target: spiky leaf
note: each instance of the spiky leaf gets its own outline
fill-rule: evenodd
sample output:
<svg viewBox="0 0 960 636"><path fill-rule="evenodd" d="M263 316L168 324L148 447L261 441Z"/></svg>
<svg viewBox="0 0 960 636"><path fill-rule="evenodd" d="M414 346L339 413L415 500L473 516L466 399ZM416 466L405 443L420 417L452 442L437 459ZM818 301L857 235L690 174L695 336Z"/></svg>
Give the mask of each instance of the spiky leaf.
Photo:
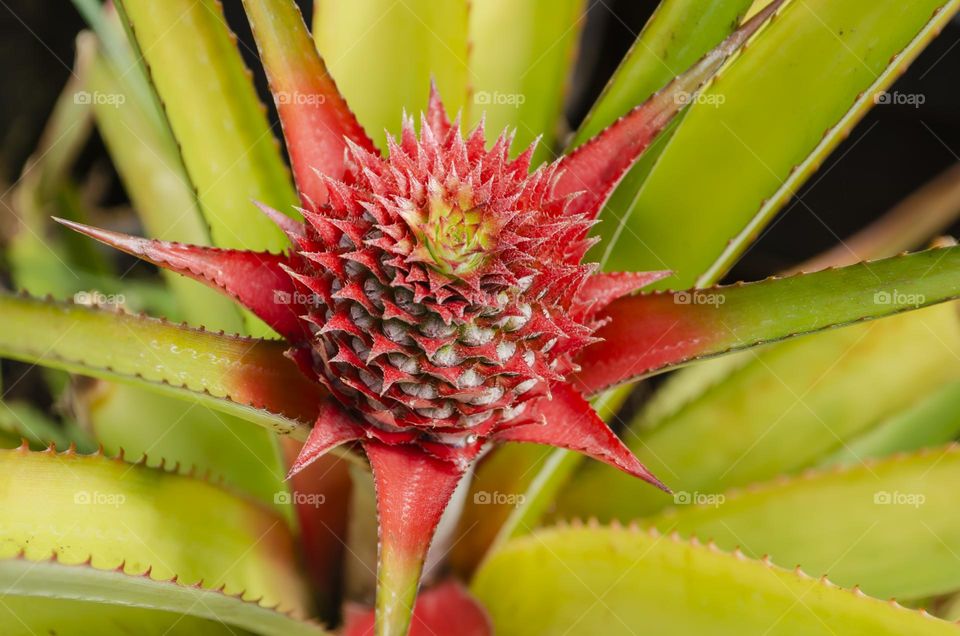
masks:
<svg viewBox="0 0 960 636"><path fill-rule="evenodd" d="M136 211L148 234L160 239L204 244L210 241L209 232L200 211L192 185L184 169L176 142L163 120L158 119L155 104L137 90L139 86L136 81L139 69L135 66L127 72L118 71L113 61L100 52L91 67L89 89L95 92L116 97L113 101L100 100L93 105L97 126ZM229 300L191 280L171 274L164 275L186 319L195 324L205 324L212 328L238 331L244 327L237 307Z"/></svg>
<svg viewBox="0 0 960 636"><path fill-rule="evenodd" d="M878 318L956 298L960 293L960 248L942 248L837 269L748 284L684 292L661 292L624 298L610 305L605 314L613 320L596 334L605 341L590 347L578 358L583 367L577 379L587 394L687 361L858 321Z"/></svg>
<svg viewBox="0 0 960 636"><path fill-rule="evenodd" d="M373 145L338 91L307 30L296 4L291 0L245 0L244 5L253 30L284 130L284 135L301 199L318 204L326 202L326 188L319 174L340 179L344 170L343 156L349 140L369 150L373 150Z"/></svg>
<svg viewBox="0 0 960 636"><path fill-rule="evenodd" d="M117 570L129 574L146 574L156 581L175 579L182 585L195 585L214 590L224 585L226 592L260 600L265 604L306 616L308 605L305 590L296 569L292 536L283 520L269 510L204 481L172 471L135 465L100 455L79 455L74 452L32 452L24 448L0 451L3 504L0 508L0 557L11 558L20 555L33 562L54 556L63 564L89 564L98 570Z"/></svg>
<svg viewBox="0 0 960 636"><path fill-rule="evenodd" d="M281 432L305 439L308 429L304 422L312 422L321 396L316 385L310 383L284 355L285 345L278 341L266 341L219 334L177 326L155 319L80 306L43 301L28 297L0 293L0 355L88 375L127 382L208 405Z"/></svg>
<svg viewBox="0 0 960 636"><path fill-rule="evenodd" d="M39 634L70 634L74 636L98 636L123 631L141 636L173 636L257 634L261 636L323 636L328 633L315 624L299 620L250 599L243 599L215 590L156 580L148 576L103 570L87 565L66 565L45 560L9 559L0 561L0 585L4 591L0 615L6 636L35 636Z"/></svg>
<svg viewBox="0 0 960 636"><path fill-rule="evenodd" d="M572 632L631 636L636 633L724 636L765 633L771 636L831 636L837 634L866 634L882 636L958 634L958 627L887 602L852 593L816 579L700 545L631 529L597 527L546 530L508 543L481 567L471 588L491 614L497 634L507 636L527 634L559 635Z"/></svg>
<svg viewBox="0 0 960 636"><path fill-rule="evenodd" d="M714 283L798 187L808 178L874 102L875 95L889 86L960 7L960 2L940 0L913 2L859 0L839 3L828 0L807 0L787 4L765 32L728 66L692 106L639 191L623 189L611 203L598 230L604 241L594 254L611 270L670 269L678 274L679 286ZM691 174L698 175L697 188L677 188L676 184L686 182Z"/></svg>
<svg viewBox="0 0 960 636"><path fill-rule="evenodd" d="M861 435L891 415L910 406L922 392L960 379L960 325L953 303L784 343L693 367L674 377L632 423L624 439L647 465L679 491L713 494L812 466L830 454L846 449ZM612 472L586 464L561 497L561 515L591 515L628 520L657 511L674 501L638 487ZM864 386L872 387L867 397L862 394ZM701 449L710 448L708 457Z"/></svg>
<svg viewBox="0 0 960 636"><path fill-rule="evenodd" d="M289 213L297 200L274 138L250 77L226 23L219 3L214 0L174 0L159 3L148 0L123 0L118 5L128 21L180 148L215 244L222 247L279 250L286 246L285 236L250 204L252 198Z"/></svg>
<svg viewBox="0 0 960 636"><path fill-rule="evenodd" d="M810 574L829 574L831 580L843 586L859 585L865 593L878 598L918 599L946 593L960 587L960 575L951 554L960 550L960 524L955 514L956 500L947 484L955 483L960 473L960 449L953 447L927 449L920 453L853 465L848 468L807 473L798 478L773 481L740 491L713 496L688 492L681 500L690 502L649 521L663 532L679 531L683 536L695 535L703 539L712 538L723 549L741 548L747 555L758 558L767 553L773 562L786 567L801 563Z"/></svg>

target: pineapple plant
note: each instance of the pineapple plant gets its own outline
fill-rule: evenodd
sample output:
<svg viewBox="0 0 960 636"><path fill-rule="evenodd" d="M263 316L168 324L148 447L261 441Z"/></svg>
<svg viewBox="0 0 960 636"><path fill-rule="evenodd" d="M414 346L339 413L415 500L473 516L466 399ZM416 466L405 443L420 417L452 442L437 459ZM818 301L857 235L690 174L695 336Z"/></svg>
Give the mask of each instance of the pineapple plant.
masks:
<svg viewBox="0 0 960 636"><path fill-rule="evenodd" d="M951 633L958 578L949 561L960 534L950 514L960 338L953 301L960 295L960 249L942 237L929 250L895 255L936 235L955 213L951 190L932 184L921 213L894 211L856 243L855 259L830 253L797 273L746 284L715 285L780 207L955 12L957 2L663 1L579 131L565 136L555 128L582 8L578 2L358 3L353 9L318 1L311 32L291 0L243 0L289 154L289 175L231 33L216 2L76 1L92 27L78 39L77 70L50 122L46 140L15 191L20 229L8 243L13 281L26 292L0 294L0 356L50 368L44 381L64 396L66 421L54 422L25 404L6 405L5 504L0 527L5 628L11 633L372 633L839 633ZM73 160L91 111L150 239L102 227L109 217L63 203ZM132 285L108 266L94 279L73 270L103 258L86 236L160 267L166 277ZM612 429L636 385L666 371L671 376L619 432ZM830 387L820 386L823 360L847 361ZM710 168L695 189L677 178L700 164ZM751 158L750 168L721 160L725 153ZM880 600L891 595L938 615ZM804 574L812 568L854 591Z"/></svg>

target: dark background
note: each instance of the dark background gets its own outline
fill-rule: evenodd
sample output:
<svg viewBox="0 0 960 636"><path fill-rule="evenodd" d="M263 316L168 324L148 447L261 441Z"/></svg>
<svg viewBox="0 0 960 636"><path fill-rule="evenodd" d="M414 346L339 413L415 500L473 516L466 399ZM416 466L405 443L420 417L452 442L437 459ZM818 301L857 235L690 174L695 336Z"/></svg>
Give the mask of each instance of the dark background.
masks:
<svg viewBox="0 0 960 636"><path fill-rule="evenodd" d="M960 76L960 27L956 19L911 67L894 89L906 93L922 93L927 100L921 107L885 105L875 108L822 167L823 179L799 192L806 205L787 205L759 242L748 252L729 278L758 279L822 250L861 227L960 157L960 88L956 79ZM13 184L36 142L47 115L67 78L73 59L74 37L85 25L69 0L0 0L0 183ZM592 103L656 5L656 0L588 0L589 12L574 89L567 111L574 127ZM223 1L229 23L241 39L252 43L240 0ZM94 164L106 167L109 162L100 143L90 143L79 170ZM262 92L266 89L257 61L248 58L248 65L257 75ZM120 202L123 195L114 177L111 196ZM308 21L312 2L300 1ZM248 57L253 46L240 48Z"/></svg>

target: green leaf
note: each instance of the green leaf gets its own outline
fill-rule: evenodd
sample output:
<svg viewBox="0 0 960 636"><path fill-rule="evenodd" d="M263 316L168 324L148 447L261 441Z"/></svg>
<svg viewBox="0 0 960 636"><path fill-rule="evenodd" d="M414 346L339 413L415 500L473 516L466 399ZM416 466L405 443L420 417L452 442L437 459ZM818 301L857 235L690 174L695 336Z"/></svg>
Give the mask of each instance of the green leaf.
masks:
<svg viewBox="0 0 960 636"><path fill-rule="evenodd" d="M287 242L281 231L252 204L253 199L290 214L297 201L290 178L248 72L236 47L235 38L226 25L220 5L216 0L169 0L161 3L148 0L122 0L118 5L130 26L181 151L186 168L211 231L214 244L220 247L276 251L286 248Z"/></svg>
<svg viewBox="0 0 960 636"><path fill-rule="evenodd" d="M521 2L506 0L473 0L470 4L469 36L470 40L470 82L473 89L470 117L475 123L485 116L485 125L492 135L506 129L516 129L514 153L543 136L534 158L534 164L555 158L553 151L560 128L560 119L581 32L586 20L585 0L536 0Z"/></svg>
<svg viewBox="0 0 960 636"><path fill-rule="evenodd" d="M670 383L631 426L624 439L642 462L676 491L719 493L731 487L767 480L814 464L850 444L867 431L911 405L919 396L960 378L960 328L954 303L788 342L742 354L718 373L709 368L726 360L707 362L696 384L678 375L683 390L674 390ZM596 515L603 519L630 519L659 510L673 501L595 463L586 463L559 502L560 515Z"/></svg>
<svg viewBox="0 0 960 636"><path fill-rule="evenodd" d="M864 458L878 458L901 452L913 451L946 443L960 436L960 382L951 382L933 391L908 408L895 414L847 443L820 462L820 466L847 465L857 464Z"/></svg>
<svg viewBox="0 0 960 636"><path fill-rule="evenodd" d="M960 349L960 340L948 351L940 340L958 336L954 309L947 307L931 313L944 327L942 337L930 330L923 318L903 319L841 331L756 354L759 362L741 371L738 383L721 385L726 401L702 399L699 409L681 411L680 420L649 437L626 439L642 462L674 488L718 488L729 479L735 484L811 464L882 417L908 405L918 392L958 376L954 356ZM934 285L936 271L959 253L918 252L919 260L907 267L913 273L897 272L904 262L896 258L788 279L677 294L662 293L628 298L611 306L612 323L598 332L606 341L588 348L580 360L584 368L579 376L590 392L611 385L625 370L639 375L710 351L716 352L777 339L781 335L801 333L840 317L838 324L862 318L878 309L884 314L937 298L907 287ZM526 499L513 514L510 509L531 483L541 496L555 493L572 466L556 457L550 467L557 475L539 475L548 454L532 449L504 451L506 457L490 459L492 478L481 465L474 489L509 494L503 505L476 515L478 532L460 549L459 567L467 570L501 522L524 519ZM560 513L626 519L664 507L670 501L663 495L599 464L589 463L563 496ZM838 396L855 396L863 378L853 374L841 375L845 385L835 392L818 383L823 371L875 330L877 334L861 345L858 360L870 358L863 370L893 383L883 398L865 408L848 400L842 404L850 413L834 425ZM810 421L801 398L815 386L828 389L818 393L824 412L818 421ZM897 355L885 356L882 338L890 332L914 336ZM533 516L523 521L528 527L547 504L530 492ZM754 410L746 409L757 386L763 386L764 399ZM929 374L880 375L891 366ZM713 452L705 458L691 439L705 443ZM824 418L838 431L824 437ZM943 274L945 287L958 286L952 275ZM521 527L512 522L505 531L507 537ZM796 438L783 442L788 435L798 435L805 443L798 448ZM878 353L886 363L874 370ZM915 366L907 367L903 361L913 356Z"/></svg>
<svg viewBox="0 0 960 636"><path fill-rule="evenodd" d="M7 559L0 562L0 587L5 591L0 607L0 618L7 636L36 636L40 634L69 634L73 636L102 636L106 634L127 633L143 636L174 636L259 634L263 636L322 636L327 633L316 625L293 618L250 600L243 600L215 590L197 588L114 571L105 571L82 565L65 565L54 562Z"/></svg>
<svg viewBox="0 0 960 636"><path fill-rule="evenodd" d="M142 97L150 99L151 93L147 78L140 68L130 68L130 64L136 64L127 36L117 18L116 11L100 0L70 0L94 34L105 54L114 64L127 68L129 81L137 85ZM162 116L158 109L153 109L158 121L162 121ZM155 107L159 105L154 101Z"/></svg>
<svg viewBox="0 0 960 636"><path fill-rule="evenodd" d="M859 334L840 332L818 335L801 343L782 343L757 352L744 352L685 368L669 378L643 410L629 423L627 436L638 446L671 434L650 435L653 430L665 426L678 426L688 434L699 435L707 447L715 437L729 438L731 432L744 430L742 460L749 465L756 456L748 449L765 430L742 426L742 420L776 421L772 443L778 443L781 420L784 430L799 430L820 422L842 437L841 445L814 461L813 456L823 451L820 438L804 441L794 438L803 448L799 455L823 465L859 462L862 458L877 457L944 443L956 436L960 422L955 415L955 389L952 382L945 385L920 371L923 381L914 383L910 379L929 352L953 348L955 330L950 316L955 309L945 308L921 313L909 319L920 330L912 336L909 329L872 335L868 329L861 329L865 342L848 338ZM960 210L954 201L960 192L954 170L950 168L894 207L883 217L846 241L842 249L832 249L796 269L807 270L846 264L853 260L890 256L926 241ZM612 483L604 483L588 464L586 473L567 497L578 501L567 513L586 515L594 513L585 495L593 489L612 487ZM875 369L903 369L906 382L890 381L879 403L872 392L855 391L861 372L868 382L876 376ZM936 311L948 322L939 337L928 329L923 317ZM698 433L684 427L693 423L693 417L715 424L715 429L697 424ZM876 336L888 335L904 345L887 347ZM777 469L772 466L752 479L769 479ZM854 361L850 354L861 358L865 350L870 359L867 365ZM945 370L957 366L948 358L939 363ZM873 417L873 421L858 434L857 427ZM751 383L766 388L762 391L751 391ZM611 492L600 501L609 501L617 495ZM689 418L679 411L689 407ZM792 461L783 470L796 469ZM658 452L655 447L640 452ZM627 480L616 481L628 488Z"/></svg>
<svg viewBox="0 0 960 636"><path fill-rule="evenodd" d="M209 483L187 476L96 455L78 455L74 453L33 452L23 449L0 451L0 559L21 555L31 562L55 557L63 564L88 564L99 570L117 570L129 574L144 574L157 581L176 579L182 585L198 585L212 591L224 586L223 592L259 600L264 604L305 617L309 606L306 591L297 571L293 538L284 521L270 510Z"/></svg>
<svg viewBox="0 0 960 636"><path fill-rule="evenodd" d="M382 150L386 149L384 129L398 135L403 111L416 115L426 110L431 78L435 79L448 111L455 112L465 106L468 80L468 2L464 0L437 1L433 0L357 0L347 3L336 0L318 0L314 5L313 33L317 46L340 90L370 136Z"/></svg>
<svg viewBox="0 0 960 636"><path fill-rule="evenodd" d="M149 450L165 458L214 472L239 489L274 505L276 493L284 489L285 470L269 432L225 414L217 413L199 405L152 394L133 387L97 384L95 400L80 399L89 408L81 415L89 421L101 443L113 453L122 448L135 454ZM156 238L195 244L209 244L210 237L182 162L176 142L155 106L138 88L148 85L137 66L125 66L122 73L101 52L92 65L89 81L90 91L114 97L111 101L101 100L93 106L98 128L147 233ZM188 322L239 333L244 327L243 317L232 300L196 281L161 269ZM120 30L120 24L104 24L100 30ZM144 414L132 421L129 415L135 411Z"/></svg>
<svg viewBox="0 0 960 636"><path fill-rule="evenodd" d="M633 45L578 132L571 146L576 146L597 134L696 62L735 28L752 0L664 0ZM494 450L491 457L481 464L474 482L474 492L499 492L511 494L511 504L490 504L474 509L468 504L461 525L466 534L453 550L451 559L462 572L471 569L497 534L510 536L518 526L511 522L511 530L501 533L499 527L509 519L518 520L524 516L524 525L535 520L521 512L530 502L536 508L542 507L563 484L578 461L577 456L534 446L508 445ZM475 102L483 95L491 102L498 91L504 96L504 104L487 105L487 126L492 132L519 121L518 139L523 142L538 131L545 134L545 146L550 147L555 131L547 118L539 128L525 124L535 106L549 114L549 102L541 99L545 93L534 93L532 102L524 90L525 83L542 82L540 77L519 63L539 49L527 45L527 39L514 44L504 37L520 33L527 23L517 18L517 5L493 0L474 3L471 8L471 39L473 43L473 68L489 85L475 79ZM654 155L671 132L665 132L641 157L641 163ZM547 5L522 4L522 17L532 16ZM564 47L557 45L541 55L553 65L562 63L553 56ZM624 178L629 182L642 169L638 166ZM519 94L525 100L519 106L508 98ZM505 73L518 67L521 75Z"/></svg>
<svg viewBox="0 0 960 636"><path fill-rule="evenodd" d="M892 604L847 591L819 580L695 543L690 543L632 529L578 527L540 531L507 544L480 567L471 589L491 615L497 635L507 636L535 633L546 636L573 633L616 635L665 634L680 636L740 636L744 634L764 634L770 636L834 636L838 634L868 634L878 636L957 634L957 626Z"/></svg>
<svg viewBox="0 0 960 636"><path fill-rule="evenodd" d="M162 320L0 293L0 355L95 377L125 382L208 406L213 409L226 412L304 441L321 397L318 386L312 383L284 356L285 344L279 341L267 341L213 333L170 324Z"/></svg>
<svg viewBox="0 0 960 636"><path fill-rule="evenodd" d="M111 100L98 100L93 107L98 129L134 207L147 233L154 238L197 244L208 244L210 237L191 185L183 166L176 142L165 123L157 118L154 105L136 90L137 67L121 73L101 52L93 62L88 83L91 91L97 94L111 96ZM232 301L198 282L182 276L162 271L168 285L176 297L184 317L191 323L236 332L243 328L241 315Z"/></svg>
<svg viewBox="0 0 960 636"><path fill-rule="evenodd" d="M636 105L641 104L672 79L691 66L739 25L753 0L665 0L660 3L579 129L570 146L576 147L597 134ZM681 112L676 119L642 155L635 166L626 174L609 204L611 208L604 216L606 223L614 223L612 210L621 210L628 207L685 115ZM616 241L611 250L632 249L633 240ZM680 277L680 286L690 286L694 280Z"/></svg>
<svg viewBox="0 0 960 636"><path fill-rule="evenodd" d="M89 420L89 428L110 455L123 451L132 458L148 455L148 465L156 465L163 460L197 468L200 472L212 474L229 486L278 509L284 515L290 514L289 499L277 495L287 492L286 468L280 460L272 455L272 446L266 437L272 433L259 426L195 402L180 400L124 384L101 382L73 392L72 404L82 409L83 416ZM132 419L133 413L142 414Z"/></svg>
<svg viewBox="0 0 960 636"><path fill-rule="evenodd" d="M642 103L675 77L679 75L720 42L739 25L754 0L663 0L635 41L577 131L571 146L576 147L599 133L637 105Z"/></svg>
<svg viewBox="0 0 960 636"><path fill-rule="evenodd" d="M831 270L753 283L678 292L658 292L622 298L604 311L611 320L595 334L604 341L587 348L577 359L583 368L575 377L586 393L594 393L619 383L697 359L861 321L879 318L954 299L960 294L960 247L947 247Z"/></svg>
<svg viewBox="0 0 960 636"><path fill-rule="evenodd" d="M804 0L784 5L776 19L736 58L731 61L691 107L638 192L622 190L610 204L598 229L603 241L594 254L611 270L671 269L678 275L671 285L709 284L719 278L776 212L866 112L879 92L886 89L960 7L960 0L920 0L916 2ZM688 183L694 174L697 187L677 188L677 184Z"/></svg>
<svg viewBox="0 0 960 636"><path fill-rule="evenodd" d="M675 498L681 503L701 504L680 506L648 522L662 531L713 539L723 549L741 548L749 557L767 555L781 567L800 563L810 574L828 574L833 582L846 586L859 585L865 593L879 598L918 599L960 589L960 574L955 555L960 549L960 519L956 516L956 500L950 487L960 476L960 450L951 446L825 472L810 472L799 478L780 480L717 496L677 491Z"/></svg>

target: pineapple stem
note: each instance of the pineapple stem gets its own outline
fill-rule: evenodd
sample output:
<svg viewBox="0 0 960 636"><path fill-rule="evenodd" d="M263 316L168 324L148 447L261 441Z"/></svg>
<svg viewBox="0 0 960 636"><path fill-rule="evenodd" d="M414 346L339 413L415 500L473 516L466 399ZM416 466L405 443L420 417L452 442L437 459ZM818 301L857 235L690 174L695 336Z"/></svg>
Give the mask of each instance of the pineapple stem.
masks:
<svg viewBox="0 0 960 636"><path fill-rule="evenodd" d="M464 469L429 456L416 447L386 444L372 439L362 442L373 472L376 489L380 534L377 598L375 612L375 635L380 636L405 636L408 632L425 558L438 523L464 473Z"/></svg>
<svg viewBox="0 0 960 636"><path fill-rule="evenodd" d="M408 632L419 586L419 582L429 544L423 546L423 550L406 554L396 547L389 544L382 544L380 551L378 569L378 584L375 613L375 636L405 636Z"/></svg>

